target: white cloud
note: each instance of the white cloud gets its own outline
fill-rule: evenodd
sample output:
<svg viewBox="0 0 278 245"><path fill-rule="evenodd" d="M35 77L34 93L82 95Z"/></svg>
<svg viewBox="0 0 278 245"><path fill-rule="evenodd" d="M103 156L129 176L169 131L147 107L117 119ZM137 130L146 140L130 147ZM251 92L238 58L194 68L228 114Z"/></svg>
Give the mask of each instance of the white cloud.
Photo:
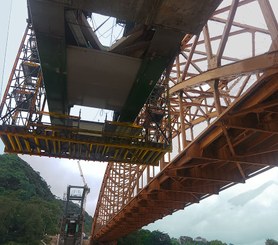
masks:
<svg viewBox="0 0 278 245"><path fill-rule="evenodd" d="M151 230L159 229L160 231L167 232L170 236L177 237L183 235L187 235L192 237L201 236L209 240L217 239L239 245L250 245L258 244L262 245L267 238L272 238L278 240L277 228L278 226L278 208L277 204L278 200L278 186L275 181L261 192L260 187L271 180L278 180L278 169L276 168L257 176L252 179L248 180L246 184L235 186L220 193L219 196L213 196L201 201L201 203L190 206L150 225L146 227ZM259 189L257 195L241 206L232 204L229 200L243 194L253 191Z"/></svg>
<svg viewBox="0 0 278 245"><path fill-rule="evenodd" d="M67 185L74 185L83 186L83 182L79 172L77 161L72 160L62 159L43 157L23 155L20 155L20 157L31 165L34 170L40 172L40 174L47 182L51 186L51 190L53 194L60 198L63 198L63 194L67 191ZM86 209L89 214L93 215L98 197L99 192L102 181L106 167L107 163L90 162L80 161L83 173L86 181L90 189L90 192L87 198L87 202Z"/></svg>

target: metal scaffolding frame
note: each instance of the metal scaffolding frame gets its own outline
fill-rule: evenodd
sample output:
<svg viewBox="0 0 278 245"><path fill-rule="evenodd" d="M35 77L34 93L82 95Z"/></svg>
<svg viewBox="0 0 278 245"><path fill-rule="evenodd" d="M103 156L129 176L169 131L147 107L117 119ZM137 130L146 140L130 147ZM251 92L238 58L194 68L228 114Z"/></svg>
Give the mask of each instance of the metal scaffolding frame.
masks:
<svg viewBox="0 0 278 245"><path fill-rule="evenodd" d="M0 130L1 138L5 145L5 152L14 153L74 159L90 160L97 161L110 161L141 164L157 165L160 158L167 152L171 150L169 111L168 109L169 103L167 95L167 87L163 86L166 78L162 79L153 91L149 99L139 117L137 123L130 123L110 121L106 121L103 123L83 121L80 117L49 112L47 105L47 95L45 90L41 67L37 48L36 37L31 24L29 23L20 46L0 108L1 121ZM166 117L168 120L161 120Z"/></svg>

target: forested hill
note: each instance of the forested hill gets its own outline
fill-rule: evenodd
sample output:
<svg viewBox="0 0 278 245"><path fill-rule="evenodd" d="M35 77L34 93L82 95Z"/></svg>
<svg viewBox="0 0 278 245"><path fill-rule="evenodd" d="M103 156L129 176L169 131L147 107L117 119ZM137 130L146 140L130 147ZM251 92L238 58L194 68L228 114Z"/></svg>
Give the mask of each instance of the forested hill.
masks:
<svg viewBox="0 0 278 245"><path fill-rule="evenodd" d="M21 159L16 155L5 154L0 156L0 239L0 244L39 244L39 240L43 238L44 234L55 234L59 233L59 222L62 216L64 207L63 201L55 199L55 197L51 192L47 184L39 174L32 169L30 165ZM85 218L87 225L84 230L91 230L91 218L87 214Z"/></svg>
<svg viewBox="0 0 278 245"><path fill-rule="evenodd" d="M23 200L29 199L33 197L37 197L49 201L54 200L54 196L51 192L47 184L38 173L33 170L30 165L21 159L16 155L5 154L0 156L0 170L1 168L0 177L0 193L6 195L10 195L19 198Z"/></svg>

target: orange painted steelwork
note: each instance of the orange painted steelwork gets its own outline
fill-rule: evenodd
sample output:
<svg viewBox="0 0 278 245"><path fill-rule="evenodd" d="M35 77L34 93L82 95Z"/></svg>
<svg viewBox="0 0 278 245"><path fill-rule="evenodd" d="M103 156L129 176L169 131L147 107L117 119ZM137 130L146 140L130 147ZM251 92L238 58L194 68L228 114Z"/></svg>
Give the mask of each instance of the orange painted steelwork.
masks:
<svg viewBox="0 0 278 245"><path fill-rule="evenodd" d="M111 242L141 227L194 203L198 203L203 199L238 183L243 183L249 178L278 165L278 129L277 125L278 113L277 109L278 101L278 70L277 66L278 38L278 26L272 9L268 0L232 0L223 2L204 27L200 35L192 36L186 36L181 46L181 52L176 58L171 70L168 83L169 87L173 152L164 155L159 167L128 165L110 162L106 170L95 213L92 234L92 241ZM251 7L256 13L260 13L265 22L264 26L248 21L248 14ZM268 45L263 45L259 38L263 38L268 41ZM238 16L241 12L246 13L243 19Z"/></svg>

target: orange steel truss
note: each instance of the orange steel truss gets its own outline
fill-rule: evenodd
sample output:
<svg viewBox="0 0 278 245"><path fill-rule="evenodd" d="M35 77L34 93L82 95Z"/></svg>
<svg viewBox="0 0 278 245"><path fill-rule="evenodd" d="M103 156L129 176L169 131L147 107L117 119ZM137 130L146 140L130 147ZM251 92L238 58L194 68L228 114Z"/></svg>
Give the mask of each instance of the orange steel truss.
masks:
<svg viewBox="0 0 278 245"><path fill-rule="evenodd" d="M91 241L108 242L114 241L118 238L185 207L238 183L244 183L246 179L278 165L278 109L278 26L271 3L267 0L227 0L222 3L203 28L202 32L198 36L186 35L182 43L180 53L176 58L171 70L168 81L170 100L171 121L173 152L165 154L159 163L159 167L109 162L102 185L95 213ZM254 18L259 19L260 24L256 24Z"/></svg>

